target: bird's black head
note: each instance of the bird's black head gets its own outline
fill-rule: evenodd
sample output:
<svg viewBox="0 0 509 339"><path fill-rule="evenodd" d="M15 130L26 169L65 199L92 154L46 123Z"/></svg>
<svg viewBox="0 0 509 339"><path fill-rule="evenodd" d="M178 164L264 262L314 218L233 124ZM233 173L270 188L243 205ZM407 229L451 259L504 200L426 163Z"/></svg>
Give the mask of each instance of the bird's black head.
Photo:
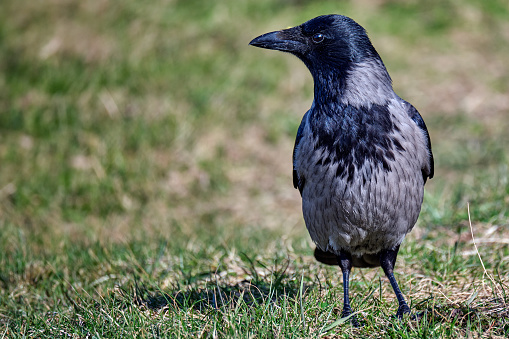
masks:
<svg viewBox="0 0 509 339"><path fill-rule="evenodd" d="M323 15L310 20L296 27L264 34L252 40L249 44L257 47L282 51L292 53L301 59L314 75L316 69L325 67L342 72L346 71L350 64L364 61L369 58L380 58L371 43L364 28L348 17L340 15Z"/></svg>

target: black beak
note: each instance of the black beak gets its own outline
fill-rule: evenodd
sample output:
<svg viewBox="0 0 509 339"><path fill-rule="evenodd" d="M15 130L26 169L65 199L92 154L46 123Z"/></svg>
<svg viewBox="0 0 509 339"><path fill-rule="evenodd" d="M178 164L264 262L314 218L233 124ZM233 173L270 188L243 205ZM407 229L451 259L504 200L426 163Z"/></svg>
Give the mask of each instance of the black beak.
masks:
<svg viewBox="0 0 509 339"><path fill-rule="evenodd" d="M306 45L298 27L267 33L260 36L252 40L249 44L253 46L262 48L282 51L297 54L303 53L306 49Z"/></svg>

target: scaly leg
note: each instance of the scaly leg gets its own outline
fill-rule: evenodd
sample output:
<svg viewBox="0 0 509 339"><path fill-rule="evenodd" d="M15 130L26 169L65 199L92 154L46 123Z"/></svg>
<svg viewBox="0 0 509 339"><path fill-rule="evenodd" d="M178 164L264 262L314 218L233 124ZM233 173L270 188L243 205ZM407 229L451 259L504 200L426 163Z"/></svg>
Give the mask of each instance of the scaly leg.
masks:
<svg viewBox="0 0 509 339"><path fill-rule="evenodd" d="M394 276L393 272L396 260L397 255L399 250L399 245L393 250L385 250L380 253L380 262L381 266L384 271L385 275L387 276L396 295L399 305L396 315L396 317L402 319L403 315L410 312L410 308L406 302Z"/></svg>
<svg viewBox="0 0 509 339"><path fill-rule="evenodd" d="M337 260L340 267L342 271L343 277L344 301L343 309L340 317L347 317L353 313L350 303L349 296L349 277L352 266L352 258L350 254L346 252L341 251L339 256L337 256ZM353 326L358 328L360 325L355 315L353 315L350 319Z"/></svg>

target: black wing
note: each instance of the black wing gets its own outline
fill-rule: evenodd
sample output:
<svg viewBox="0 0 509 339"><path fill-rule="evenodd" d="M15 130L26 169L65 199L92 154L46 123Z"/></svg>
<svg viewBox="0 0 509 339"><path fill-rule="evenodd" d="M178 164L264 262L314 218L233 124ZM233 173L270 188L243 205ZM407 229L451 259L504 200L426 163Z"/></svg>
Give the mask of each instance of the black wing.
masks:
<svg viewBox="0 0 509 339"><path fill-rule="evenodd" d="M293 182L294 188L298 188L301 195L305 184L305 179L301 177L299 177L296 166L296 152L299 146L299 144L302 138L303 133L306 123L306 118L308 113L306 113L303 117L303 118L297 132L294 148L293 153Z"/></svg>
<svg viewBox="0 0 509 339"><path fill-rule="evenodd" d="M404 101L405 107L407 108L407 112L409 116L417 125L424 133L427 139L427 148L429 156L429 168L423 167L422 171L424 182L426 182L427 178L433 178L434 174L434 161L431 144L430 137L425 123L418 111L408 102Z"/></svg>

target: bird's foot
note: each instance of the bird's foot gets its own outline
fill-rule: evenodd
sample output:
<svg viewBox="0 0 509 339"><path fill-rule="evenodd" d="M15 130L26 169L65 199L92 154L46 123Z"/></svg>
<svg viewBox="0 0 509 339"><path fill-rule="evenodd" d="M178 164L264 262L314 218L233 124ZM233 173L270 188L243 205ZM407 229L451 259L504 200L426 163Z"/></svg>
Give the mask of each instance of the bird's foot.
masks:
<svg viewBox="0 0 509 339"><path fill-rule="evenodd" d="M396 317L400 319L402 319L404 314L410 314L411 312L410 308L407 304L403 304L399 306L397 311L396 313Z"/></svg>
<svg viewBox="0 0 509 339"><path fill-rule="evenodd" d="M344 318L349 317L349 319L353 327L360 327L362 326L360 322L358 320L356 314L354 314L354 313L350 307L346 307L348 308L343 308L341 315L341 318Z"/></svg>
<svg viewBox="0 0 509 339"><path fill-rule="evenodd" d="M416 315L411 313L411 309L410 308L407 304L404 304L399 306L395 316L392 318L401 319L399 320L403 319L404 315L407 314L410 316L410 319L415 320L419 319L418 318Z"/></svg>

